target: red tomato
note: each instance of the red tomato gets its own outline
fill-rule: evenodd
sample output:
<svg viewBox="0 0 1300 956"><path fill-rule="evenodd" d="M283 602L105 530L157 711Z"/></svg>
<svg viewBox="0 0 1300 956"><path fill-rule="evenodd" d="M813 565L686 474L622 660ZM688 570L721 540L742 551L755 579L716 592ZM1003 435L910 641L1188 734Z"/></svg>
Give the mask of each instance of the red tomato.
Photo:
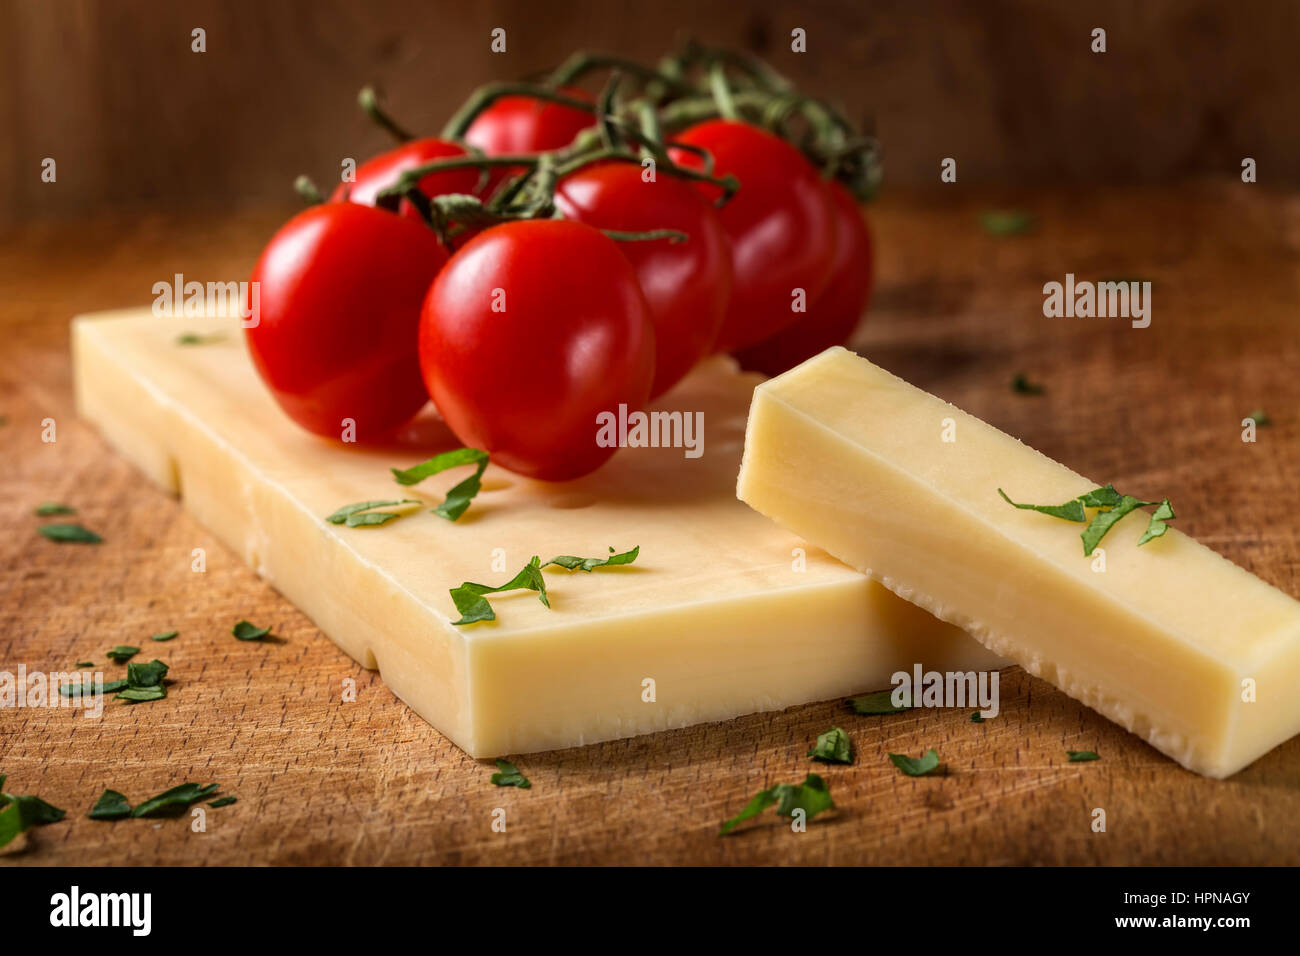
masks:
<svg viewBox="0 0 1300 956"><path fill-rule="evenodd" d="M853 196L838 182L831 186L835 213L836 243L830 282L798 321L765 341L735 354L744 368L777 375L830 347L846 343L852 335L867 307L873 284L872 242L863 214Z"/></svg>
<svg viewBox="0 0 1300 956"><path fill-rule="evenodd" d="M634 411L645 403L653 376L654 328L634 270L614 242L592 227L560 219L500 224L478 235L454 256L429 289L420 320L419 355L427 389L449 427L465 445L486 449L497 463L523 475L546 480L567 480L593 471L617 449L598 444L598 415L604 411L618 416L620 403Z"/></svg>
<svg viewBox="0 0 1300 956"><path fill-rule="evenodd" d="M378 209L350 203L325 203L298 214L277 232L261 255L251 278L260 287L257 325L247 328L247 341L256 367L284 411L306 430L336 439L344 436L345 418L354 421L357 441L379 438L413 417L427 401L417 358L417 331L422 298L448 255L431 229Z"/></svg>
<svg viewBox="0 0 1300 956"><path fill-rule="evenodd" d="M403 172L433 161L466 155L466 151L459 145L435 138L424 138L415 140L371 158L357 167L355 183L339 183L330 197L331 201L346 201L373 206L378 192L394 184ZM420 180L420 189L427 197L455 193L474 193L479 181L480 173L478 169L466 168L431 174ZM398 208L402 215L423 223L420 213L404 198Z"/></svg>
<svg viewBox="0 0 1300 956"><path fill-rule="evenodd" d="M491 156L532 154L562 148L569 145L580 132L594 125L596 121L593 112L520 95L503 97L495 101L474 119L464 136L465 142ZM488 196L501 182L521 172L520 167L495 167L490 170L489 184L484 192ZM576 99L590 101L592 97L581 89L563 88L559 92Z"/></svg>
<svg viewBox="0 0 1300 956"><path fill-rule="evenodd" d="M629 232L671 229L687 234L687 241L674 243L666 239L616 242L635 269L655 326L656 359L651 398L659 396L678 381L712 349L732 292L729 242L714 209L689 183L667 174L658 175L654 181L644 182L642 166L618 162L585 168L565 178L556 193L556 205L565 217L602 229Z"/></svg>
<svg viewBox="0 0 1300 956"><path fill-rule="evenodd" d="M749 124L726 120L713 120L690 127L675 138L679 141L706 149L713 155L715 175L733 174L741 182L740 190L718 213L732 244L733 294L716 348L726 352L762 341L801 318L801 313L792 311L794 289L804 289L806 303L814 301L828 281L834 249L833 208L826 185L816 170L796 148L777 137ZM672 158L681 165L703 169L703 159L692 153L674 149ZM710 200L720 193L714 185L695 184Z"/></svg>
<svg viewBox="0 0 1300 956"><path fill-rule="evenodd" d="M474 119L464 136L465 141L491 155L536 153L561 148L570 144L579 132L596 124L594 114L585 110L520 95L498 98ZM566 88L558 91L574 99L590 101L591 96L582 90Z"/></svg>

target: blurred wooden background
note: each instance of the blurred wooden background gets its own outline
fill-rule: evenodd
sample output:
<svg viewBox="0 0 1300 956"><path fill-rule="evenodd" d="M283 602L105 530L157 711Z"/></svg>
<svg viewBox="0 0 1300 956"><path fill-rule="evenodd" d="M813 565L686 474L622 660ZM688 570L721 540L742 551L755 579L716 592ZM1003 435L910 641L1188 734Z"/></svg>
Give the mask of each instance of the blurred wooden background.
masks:
<svg viewBox="0 0 1300 956"><path fill-rule="evenodd" d="M1088 3L1000 0L975 3L914 0L759 0L719 3L660 0L640 4L605 0L424 0L189 0L0 0L0 222L96 212L107 206L241 206L290 201L289 184L299 171L328 182L345 156L362 157L388 144L354 109L355 90L369 81L381 85L395 114L420 131L434 131L477 83L526 75L555 63L575 48L592 46L652 60L683 35L751 49L814 91L839 100L857 117L872 113L887 152L887 182L936 184L941 157L957 157L959 182L1007 185L1151 184L1239 172L1242 156L1257 159L1261 184L1300 185L1299 58L1300 4L1286 0L1104 0ZM808 53L791 54L788 37L795 26L807 30ZM508 52L490 53L489 31L507 29ZM1108 53L1090 52L1091 29L1107 29ZM207 52L191 53L191 29L206 29ZM57 183L40 181L43 158L57 160Z"/></svg>

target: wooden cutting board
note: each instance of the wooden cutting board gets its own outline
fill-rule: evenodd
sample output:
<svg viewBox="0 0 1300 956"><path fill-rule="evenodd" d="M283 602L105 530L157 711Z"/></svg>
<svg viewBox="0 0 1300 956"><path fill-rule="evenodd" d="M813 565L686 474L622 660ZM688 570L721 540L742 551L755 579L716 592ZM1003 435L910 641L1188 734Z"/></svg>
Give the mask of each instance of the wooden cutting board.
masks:
<svg viewBox="0 0 1300 956"><path fill-rule="evenodd" d="M67 821L33 830L0 854L3 864L478 863L880 863L1300 863L1300 740L1289 742L1228 781L1201 780L1055 689L1014 669L1003 675L1001 717L975 725L966 710L855 717L837 701L517 760L534 785L526 791L491 786L492 765L467 758L348 658L169 499L116 457L72 411L67 321L76 312L149 303L152 285L178 272L200 281L245 278L261 246L288 209L238 214L147 215L22 227L0 238L1 318L8 360L0 368L0 509L9 532L0 542L0 669L62 670L122 642L168 660L185 691L140 707L109 707L100 721L67 710L0 709L0 767L10 792L37 794L68 811ZM1300 197L1227 181L1168 191L1114 190L971 195L961 190L889 194L871 211L880 268L875 302L853 345L877 363L954 402L1085 474L1148 497L1170 495L1182 528L1283 590L1300 595L1300 517L1292 506L1300 467ZM1044 318L1042 285L1073 272L1079 279L1135 278L1153 281L1152 326L1138 331L1119 319ZM106 786L139 800L181 782L217 782L240 802L207 812L206 832L194 832L189 818L95 823L83 815ZM798 834L772 814L721 840L716 829L758 790L812 770L825 776L838 807ZM53 544L36 535L32 509L43 500L67 501L107 540L97 548ZM851 733L858 756L853 767L811 766L805 755L817 734L835 723ZM994 236L981 229L980 212L1001 207L1032 211L1038 224L1026 235ZM945 772L918 780L900 775L884 755L938 749ZM232 642L226 622L237 617L273 624L283 644ZM1260 408L1273 419L1253 443L1242 443L1242 418ZM1017 372L1046 387L1043 396L1016 394L1009 385ZM189 552L206 548L209 572L196 584ZM1067 764L1065 750L1096 749L1100 762ZM177 640L150 646L148 634L175 628ZM357 681L357 701L339 702L345 679ZM44 419L54 419L56 441L41 441ZM492 831L495 809L505 809L506 832ZM1096 808L1106 811L1106 832L1092 830Z"/></svg>

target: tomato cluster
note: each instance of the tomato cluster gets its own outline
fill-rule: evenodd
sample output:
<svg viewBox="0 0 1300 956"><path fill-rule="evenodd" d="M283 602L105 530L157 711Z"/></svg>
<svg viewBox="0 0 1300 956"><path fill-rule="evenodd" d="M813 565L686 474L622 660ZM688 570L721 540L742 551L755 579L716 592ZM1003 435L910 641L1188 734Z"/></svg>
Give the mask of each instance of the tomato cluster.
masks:
<svg viewBox="0 0 1300 956"><path fill-rule="evenodd" d="M329 198L291 219L269 242L251 276L260 286L260 314L246 335L255 365L284 411L302 427L321 436L377 440L413 418L430 398L456 437L521 475L563 481L594 470L617 449L596 444L598 413L643 406L672 387L709 353L730 351L747 367L776 374L851 335L871 293L872 245L854 196L839 182L826 179L794 144L751 122L716 117L684 125L653 162L643 140L635 155L593 148L587 160L556 164L548 156L572 157L575 138L594 137L599 107L587 94L564 88L563 102L504 95L480 110L460 135L419 138L365 161ZM525 215L501 215L503 193L509 199L549 170L551 191ZM447 208L474 211L459 226L448 222Z"/></svg>

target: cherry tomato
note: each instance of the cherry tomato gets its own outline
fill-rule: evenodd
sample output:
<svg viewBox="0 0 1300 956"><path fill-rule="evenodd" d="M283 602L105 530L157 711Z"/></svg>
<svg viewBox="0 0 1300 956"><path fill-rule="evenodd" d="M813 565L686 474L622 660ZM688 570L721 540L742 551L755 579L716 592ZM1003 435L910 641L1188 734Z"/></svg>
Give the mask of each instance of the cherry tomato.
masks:
<svg viewBox="0 0 1300 956"><path fill-rule="evenodd" d="M732 293L729 241L712 206L688 182L664 173L646 183L641 166L628 163L609 163L580 170L562 180L556 194L556 205L565 217L603 229L634 233L668 228L687 234L687 241L673 242L667 239L620 241L616 244L635 269L655 326L656 358L651 397L659 396L678 381L702 358L711 351Z"/></svg>
<svg viewBox="0 0 1300 956"><path fill-rule="evenodd" d="M834 249L833 215L829 191L817 171L794 146L750 124L726 120L711 120L689 128L675 138L679 141L706 149L713 155L715 175L734 174L741 184L738 192L718 213L732 244L733 294L717 344L719 351L730 351L760 342L802 318L793 308L795 289L802 289L809 304L820 294L829 277ZM680 164L703 169L702 157L677 149L671 155ZM695 184L710 200L718 196L719 188L706 183Z"/></svg>
<svg viewBox="0 0 1300 956"><path fill-rule="evenodd" d="M412 418L427 401L417 358L417 332L422 299L448 256L431 229L381 210L352 203L324 203L298 214L277 232L264 250L251 276L260 291L257 324L247 329L247 340L256 368L285 412L303 428L323 436L343 438L347 419L354 421L356 440L377 439Z"/></svg>
<svg viewBox="0 0 1300 956"><path fill-rule="evenodd" d="M559 149L570 144L579 132L595 124L594 113L585 110L521 95L498 98L474 119L464 136L465 141L490 155L523 154ZM574 99L590 101L591 96L582 90L565 88L558 91Z"/></svg>
<svg viewBox="0 0 1300 956"><path fill-rule="evenodd" d="M868 305L873 285L872 243L868 228L859 206L848 190L838 183L833 183L831 188L835 212L836 245L829 284L811 304L807 315L769 339L736 353L736 357L744 368L777 375L830 347L846 343L852 335Z"/></svg>
<svg viewBox="0 0 1300 956"><path fill-rule="evenodd" d="M654 327L634 269L614 242L590 226L562 219L506 223L481 232L456 254L429 288L420 320L419 355L428 391L449 427L464 444L489 451L494 461L522 475L547 480L567 480L593 471L617 449L599 444L598 414L605 412L618 416L620 403L635 411L646 402L654 372Z"/></svg>
<svg viewBox="0 0 1300 956"><path fill-rule="evenodd" d="M580 132L596 124L594 114L581 109L520 95L503 97L495 101L474 119L464 136L465 142L490 156L534 154L568 146ZM500 183L522 171L519 167L491 167L485 194L490 195ZM559 92L576 99L590 101L592 96L580 89L563 88Z"/></svg>
<svg viewBox="0 0 1300 956"><path fill-rule="evenodd" d="M355 182L339 184L330 197L331 201L346 201L373 206L378 192L394 184L402 173L429 162L466 155L466 151L459 145L435 138L424 138L414 140L367 160L357 167ZM467 168L450 170L431 174L421 179L420 188L424 195L432 196L456 193L474 193L479 184L480 174L478 169ZM404 216L423 223L420 212L404 198L400 203L399 212Z"/></svg>

